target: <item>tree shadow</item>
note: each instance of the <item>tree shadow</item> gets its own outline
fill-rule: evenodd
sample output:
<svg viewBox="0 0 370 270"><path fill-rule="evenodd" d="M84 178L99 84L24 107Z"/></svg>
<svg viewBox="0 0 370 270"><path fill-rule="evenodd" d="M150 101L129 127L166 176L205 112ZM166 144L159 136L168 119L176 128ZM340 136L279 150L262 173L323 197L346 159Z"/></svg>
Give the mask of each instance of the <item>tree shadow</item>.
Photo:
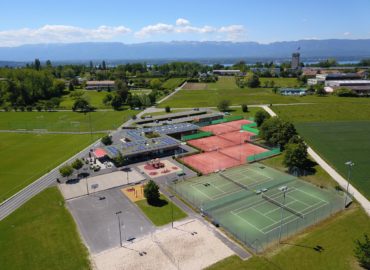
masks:
<svg viewBox="0 0 370 270"><path fill-rule="evenodd" d="M162 207L166 205L168 205L168 201L163 199L159 199L155 201L152 201L148 202L148 204L154 207Z"/></svg>

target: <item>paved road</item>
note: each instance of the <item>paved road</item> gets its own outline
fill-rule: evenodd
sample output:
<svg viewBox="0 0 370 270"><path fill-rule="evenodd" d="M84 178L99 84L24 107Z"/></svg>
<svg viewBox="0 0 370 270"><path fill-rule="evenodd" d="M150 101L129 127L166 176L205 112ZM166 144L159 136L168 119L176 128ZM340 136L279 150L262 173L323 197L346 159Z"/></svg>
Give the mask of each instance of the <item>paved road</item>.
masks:
<svg viewBox="0 0 370 270"><path fill-rule="evenodd" d="M347 188L347 180L346 180L333 168L322 158L310 147L308 147L307 151L310 156L315 160L315 162L319 164L345 191ZM370 202L354 187L350 184L348 190L349 194L352 194L355 199L359 202L369 216L370 216ZM266 106L261 107L272 116L277 116L275 112L270 108L270 107Z"/></svg>

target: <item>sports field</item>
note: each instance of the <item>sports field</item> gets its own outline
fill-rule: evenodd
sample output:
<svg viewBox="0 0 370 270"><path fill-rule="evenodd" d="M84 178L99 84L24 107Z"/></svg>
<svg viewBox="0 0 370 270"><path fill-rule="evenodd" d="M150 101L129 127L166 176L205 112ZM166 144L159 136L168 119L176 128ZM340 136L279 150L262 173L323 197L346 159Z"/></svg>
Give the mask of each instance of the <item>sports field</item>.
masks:
<svg viewBox="0 0 370 270"><path fill-rule="evenodd" d="M4 133L0 133L0 201L2 201L34 181L41 176L81 150L85 147L92 143L91 139L95 140L102 136L98 134L94 134L92 139L89 135L47 135Z"/></svg>
<svg viewBox="0 0 370 270"><path fill-rule="evenodd" d="M112 130L118 128L121 124L129 119L133 115L137 113L136 111L128 110L122 111L98 111L90 113L64 112L66 111L54 112L0 112L0 130L12 130L23 129L28 130L41 129L45 129L49 131L59 131L86 132L90 131L90 119L91 121L91 130L95 131Z"/></svg>
<svg viewBox="0 0 370 270"><path fill-rule="evenodd" d="M196 85L192 84L191 88L198 91L182 90L159 105L159 107L163 107L167 106L180 108L207 107L217 106L221 100L229 100L232 105L239 105L243 103L248 104L280 104L303 103L328 103L333 104L338 103L352 103L356 104L365 103L370 105L370 99L346 98L333 96L321 97L315 95L301 96L283 96L279 94L274 94L271 88L238 88L233 77L219 77L218 81L214 83L200 84L199 90L195 89ZM279 86L291 87L292 81L278 81Z"/></svg>
<svg viewBox="0 0 370 270"><path fill-rule="evenodd" d="M343 177L347 178L348 169L344 163L350 160L354 162L355 164L352 171L351 183L365 196L370 200L370 177L369 173L370 155L370 121L352 121L348 122L326 122L298 123L296 126L299 132L314 150L318 151L324 159L332 165Z"/></svg>
<svg viewBox="0 0 370 270"><path fill-rule="evenodd" d="M173 90L185 82L186 78L171 78L167 80L163 83L162 83L161 87L164 87L162 88Z"/></svg>
<svg viewBox="0 0 370 270"><path fill-rule="evenodd" d="M100 109L104 109L111 108L111 106L107 106L103 104L103 98L109 93L106 91L99 91L101 92L94 90L82 90L84 94L84 96L90 103L93 106ZM66 95L62 97L62 101L60 105L61 108L70 109L71 109L74 103L74 100L68 95Z"/></svg>
<svg viewBox="0 0 370 270"><path fill-rule="evenodd" d="M279 240L281 232L281 239L286 239L295 233L328 217L335 212L344 208L344 198L343 193L339 193L333 190L320 189L296 178L255 162L254 164L240 166L207 176L172 183L171 188L186 200L199 209L227 230L245 244L257 252L261 252L269 246ZM281 187L286 187L285 197Z"/></svg>
<svg viewBox="0 0 370 270"><path fill-rule="evenodd" d="M0 222L0 268L4 270L18 270L22 269L35 270L69 270L73 269L86 270L91 269L90 265L88 252L82 242L77 231L76 225L71 215L64 205L64 200L57 188L51 188L42 192L33 198L9 216Z"/></svg>

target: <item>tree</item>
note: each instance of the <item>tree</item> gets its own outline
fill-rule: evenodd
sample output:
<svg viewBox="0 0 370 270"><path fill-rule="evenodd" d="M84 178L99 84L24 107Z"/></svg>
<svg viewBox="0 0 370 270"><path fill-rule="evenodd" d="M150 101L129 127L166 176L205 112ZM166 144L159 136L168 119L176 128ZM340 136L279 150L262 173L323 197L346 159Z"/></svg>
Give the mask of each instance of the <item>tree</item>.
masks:
<svg viewBox="0 0 370 270"><path fill-rule="evenodd" d="M230 102L231 101L226 100L222 100L218 103L217 108L220 110L218 111L224 112L228 110L229 110Z"/></svg>
<svg viewBox="0 0 370 270"><path fill-rule="evenodd" d="M354 250L355 256L359 262L361 266L365 268L366 269L370 269L370 240L367 234L364 234L364 242L357 240L355 242L355 248Z"/></svg>
<svg viewBox="0 0 370 270"><path fill-rule="evenodd" d="M168 113L172 112L171 111L171 110L170 106L166 106L165 108L165 112Z"/></svg>
<svg viewBox="0 0 370 270"><path fill-rule="evenodd" d="M255 88L260 86L260 84L259 77L255 74L254 74L247 79L247 83L248 87Z"/></svg>
<svg viewBox="0 0 370 270"><path fill-rule="evenodd" d="M106 70L106 63L103 59L102 64L102 69L105 70Z"/></svg>
<svg viewBox="0 0 370 270"><path fill-rule="evenodd" d="M72 166L71 166L67 164L63 166L59 169L59 171L62 176L63 177L67 177L67 178L72 175L73 171L73 170Z"/></svg>
<svg viewBox="0 0 370 270"><path fill-rule="evenodd" d="M150 87L155 90L158 90L160 88L161 84L162 84L160 80L156 78L155 78L151 80L150 83Z"/></svg>
<svg viewBox="0 0 370 270"><path fill-rule="evenodd" d="M71 165L73 169L74 169L78 171L82 168L84 164L82 163L84 162L80 161L82 160L77 158Z"/></svg>
<svg viewBox="0 0 370 270"><path fill-rule="evenodd" d="M72 107L72 110L75 111L87 112L91 111L91 107L89 102L84 98L78 98L74 103Z"/></svg>
<svg viewBox="0 0 370 270"><path fill-rule="evenodd" d="M101 140L101 142L105 145L111 145L113 143L112 138L111 136L107 135L105 136L103 136Z"/></svg>
<svg viewBox="0 0 370 270"><path fill-rule="evenodd" d="M269 119L271 117L266 111L262 110L255 112L255 117L254 121L255 121L258 127L260 127L266 119Z"/></svg>
<svg viewBox="0 0 370 270"><path fill-rule="evenodd" d="M273 117L264 121L260 128L260 137L264 140L271 145L276 146L280 146L281 149L284 149L285 146L294 135L297 135L296 129L292 123L284 121L277 117Z"/></svg>
<svg viewBox="0 0 370 270"><path fill-rule="evenodd" d="M315 94L319 96L323 96L326 95L326 91L325 90L324 85L320 84L317 84L315 87Z"/></svg>
<svg viewBox="0 0 370 270"><path fill-rule="evenodd" d="M116 167L121 167L125 165L126 163L126 159L119 151L119 154L113 159L113 163L114 163Z"/></svg>
<svg viewBox="0 0 370 270"><path fill-rule="evenodd" d="M248 109L248 105L246 104L242 104L241 106L242 112L248 112L249 110Z"/></svg>
<svg viewBox="0 0 370 270"><path fill-rule="evenodd" d="M157 184L152 180L151 180L145 185L144 190L144 195L147 200L148 204L153 205L154 205L159 202L160 198L159 188Z"/></svg>
<svg viewBox="0 0 370 270"><path fill-rule="evenodd" d="M121 97L117 95L114 95L110 103L114 110L118 110L121 109L121 108L123 104Z"/></svg>
<svg viewBox="0 0 370 270"><path fill-rule="evenodd" d="M40 70L41 68L41 63L39 59L35 59L34 62L34 67L36 70Z"/></svg>
<svg viewBox="0 0 370 270"><path fill-rule="evenodd" d="M70 91L74 91L74 85L72 81L70 81L68 86L68 90Z"/></svg>
<svg viewBox="0 0 370 270"><path fill-rule="evenodd" d="M351 90L351 89L343 87L339 87L341 88L336 89L334 93L339 97L353 97L357 96L356 93Z"/></svg>
<svg viewBox="0 0 370 270"><path fill-rule="evenodd" d="M107 106L110 105L113 98L112 94L108 93L109 94L105 95L102 102L103 102L103 104Z"/></svg>
<svg viewBox="0 0 370 270"><path fill-rule="evenodd" d="M292 139L285 147L285 151L284 155L283 164L290 169L290 170L294 168L305 169L307 166L308 162L308 158L307 147L304 142L301 141L297 143L291 143Z"/></svg>

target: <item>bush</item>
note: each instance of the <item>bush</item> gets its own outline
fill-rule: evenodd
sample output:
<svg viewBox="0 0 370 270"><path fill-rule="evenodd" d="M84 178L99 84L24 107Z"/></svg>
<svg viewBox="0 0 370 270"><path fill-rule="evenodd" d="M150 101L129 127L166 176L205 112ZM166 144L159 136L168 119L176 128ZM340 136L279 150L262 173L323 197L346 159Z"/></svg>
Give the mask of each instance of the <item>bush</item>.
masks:
<svg viewBox="0 0 370 270"><path fill-rule="evenodd" d="M283 149L293 136L297 135L296 129L292 123L284 121L277 117L273 117L268 119L264 121L260 128L260 137L265 140L269 144L275 146L280 146L281 149Z"/></svg>
<svg viewBox="0 0 370 270"><path fill-rule="evenodd" d="M270 118L271 117L266 111L262 110L258 111L257 111L255 115L255 119L254 119L258 127L262 125L265 120Z"/></svg>
<svg viewBox="0 0 370 270"><path fill-rule="evenodd" d="M113 163L114 163L116 167L121 167L126 165L126 158L121 155L123 154L119 153L118 156L113 159Z"/></svg>
<svg viewBox="0 0 370 270"><path fill-rule="evenodd" d="M76 159L71 165L72 165L72 169L73 168L76 170L78 170L82 168L83 167L83 163L80 159Z"/></svg>
<svg viewBox="0 0 370 270"><path fill-rule="evenodd" d="M248 105L244 104L241 105L242 112L248 112L249 110L248 109Z"/></svg>
<svg viewBox="0 0 370 270"><path fill-rule="evenodd" d="M33 109L32 106L27 106L26 109L28 112L32 112Z"/></svg>
<svg viewBox="0 0 370 270"><path fill-rule="evenodd" d="M73 171L73 170L72 166L71 166L67 164L63 166L59 169L60 174L64 177L68 177L72 175Z"/></svg>
<svg viewBox="0 0 370 270"><path fill-rule="evenodd" d="M171 111L171 110L170 106L166 106L165 108L165 112L168 113L172 112Z"/></svg>
<svg viewBox="0 0 370 270"><path fill-rule="evenodd" d="M103 137L102 136L101 142L105 145L111 145L113 142L111 136L107 135Z"/></svg>
<svg viewBox="0 0 370 270"><path fill-rule="evenodd" d="M147 200L148 204L152 205L156 205L159 202L160 198L159 188L157 184L152 180L150 180L145 186L144 191L144 195Z"/></svg>
<svg viewBox="0 0 370 270"><path fill-rule="evenodd" d="M335 94L339 97L355 97L357 96L356 93L354 93L351 89L345 88L338 88L335 92Z"/></svg>
<svg viewBox="0 0 370 270"><path fill-rule="evenodd" d="M356 245L354 250L355 256L359 262L362 267L366 269L370 269L370 240L367 234L364 234L364 242L359 241L361 240L356 240L355 243Z"/></svg>
<svg viewBox="0 0 370 270"><path fill-rule="evenodd" d="M221 100L217 106L217 109L218 107L219 111L224 112L228 110L229 110L230 102L231 101L225 100Z"/></svg>

